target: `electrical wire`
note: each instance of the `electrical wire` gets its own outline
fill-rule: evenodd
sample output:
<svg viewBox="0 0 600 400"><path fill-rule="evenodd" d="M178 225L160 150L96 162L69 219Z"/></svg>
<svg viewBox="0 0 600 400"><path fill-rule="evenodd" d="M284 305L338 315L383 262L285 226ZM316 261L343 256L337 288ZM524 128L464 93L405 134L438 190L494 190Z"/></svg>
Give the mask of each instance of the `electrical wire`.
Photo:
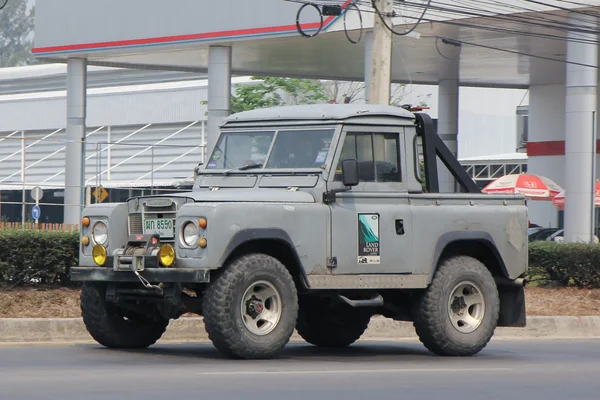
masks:
<svg viewBox="0 0 600 400"><path fill-rule="evenodd" d="M507 49L475 43L456 39L451 39L439 37L441 39L445 39L451 42L459 43L462 45L467 45L477 47L514 54L528 57L541 59L558 62L566 64L576 65L590 68L599 69L599 66L590 64L582 63L571 61L563 60L550 57L544 56Z"/></svg>
<svg viewBox="0 0 600 400"><path fill-rule="evenodd" d="M438 12L437 16L447 18L449 13L453 13L460 16L468 16L476 18L486 18L492 20L502 21L514 24L520 23L533 26L550 29L559 29L563 31L577 32L585 34L591 33L596 34L600 33L600 31L596 29L592 29L573 24L573 29L566 26L556 25L557 21L552 21L556 24L552 24L537 22L532 22L532 18L527 17L496 15L485 14L480 12L476 12L463 9L459 10L451 8L434 5L430 5L430 14L436 15L436 11ZM406 5L417 7L423 7L414 3L405 2ZM438 20L422 18L426 21L437 22L442 22Z"/></svg>
<svg viewBox="0 0 600 400"><path fill-rule="evenodd" d="M467 27L474 29L479 29L511 34L517 34L535 37L565 41L571 41L587 43L596 43L598 41L585 38L572 37L576 36L573 31L579 32L583 35L600 33L598 30L583 29L579 28L574 29L567 26L560 26L561 21L540 19L541 22L534 25L544 28L551 29L559 29L561 33L567 31L572 33L571 37L526 31L521 31L514 29L510 29L455 22L422 17L421 19L427 22ZM506 16L496 16L488 14L470 12L468 15L472 17L481 17L489 19L490 21L497 20L501 22L516 25L520 23L524 25L531 25L531 20L535 20L533 16L521 17L511 15L510 17ZM457 9L435 6L441 11L438 16L441 18L447 18L449 12L461 16L465 14L464 9ZM414 6L424 8L423 5L403 1L402 5ZM430 7L429 14L435 17L436 11ZM577 27L582 26L571 24L572 26ZM481 3L486 3L485 0ZM511 6L511 9L516 8Z"/></svg>
<svg viewBox="0 0 600 400"><path fill-rule="evenodd" d="M344 28L344 32L348 41L354 44L358 44L362 38L363 34L363 20L361 11L355 3L350 3L346 8L344 11L343 22ZM346 18L348 12L351 7L354 7L358 13L360 22L360 31L358 39L356 40L351 39L348 33L347 26Z"/></svg>
<svg viewBox="0 0 600 400"><path fill-rule="evenodd" d="M465 0L456 2L452 4L460 3L457 8L443 7L449 3L436 2L442 6L431 6L435 2L430 1L425 5L407 2L406 0L394 0L405 7L412 7L419 10L421 15L418 20L433 23L439 23L497 32L564 41L571 41L585 43L598 43L596 40L576 37L575 33L579 31L582 35L591 34L600 34L599 30L583 29L580 24L561 21L550 18L531 16L514 16L494 15L491 11L476 7L470 7ZM558 30L562 33L566 31L571 33L570 37L521 30L452 22L453 21L439 21L435 19L423 17L428 10L430 15L439 13L439 17L447 18L449 13L461 16L481 17L515 25L524 25L552 30ZM504 7L503 12L508 8L514 11L522 11L538 12L538 10L512 5L507 5L499 1L482 0L475 3L491 5L497 8ZM356 0L353 5L359 4L373 6L372 0ZM307 0L285 0L292 2L307 4ZM361 10L361 12L368 12L377 13L376 11ZM388 29L392 28L386 23Z"/></svg>
<svg viewBox="0 0 600 400"><path fill-rule="evenodd" d="M592 17L596 17L599 15L576 10L578 9L571 9L564 7L551 4L543 2L544 1L530 0L522 0L524 1L535 4L545 6L547 7L560 9L560 10Z"/></svg>
<svg viewBox="0 0 600 400"><path fill-rule="evenodd" d="M514 29L497 27L488 25L477 25L468 23L443 20L438 20L430 18L423 18L424 21L432 23L437 23L441 24L485 30L494 32L535 37L547 39L585 43L599 43L597 40L588 38L590 34L599 34L600 31L576 30L581 33L580 37L567 37L559 35L555 35L544 33L539 33ZM515 21L510 19L502 18L501 21L508 22L515 24ZM481 17L487 18L493 21L493 18L481 15ZM572 33L573 30L563 29Z"/></svg>
<svg viewBox="0 0 600 400"><path fill-rule="evenodd" d="M407 73L409 81L409 85L410 85L412 89L413 83L413 81L411 75L410 70L405 63L403 58L402 56L402 52L398 52L399 57L402 65ZM409 102L412 103L412 93L414 92L414 88L410 93L410 95Z"/></svg>
<svg viewBox="0 0 600 400"><path fill-rule="evenodd" d="M8 3L9 0L5 0L3 4L0 6L0 10L4 9Z"/></svg>
<svg viewBox="0 0 600 400"><path fill-rule="evenodd" d="M585 27L589 21L575 17L571 14L566 20L560 20L561 16L555 15L551 18L544 16L522 16L493 14L493 9L497 12L505 12L509 10L525 13L540 13L540 11L531 8L513 5L494 0L458 0L453 3L454 8L448 7L448 3L437 1L428 0L426 4L411 3L404 0L395 0L403 6L421 11L419 17L407 17L417 21L410 30L403 32L397 32L383 20L382 15L373 0L357 0L352 4L369 5L375 10L361 10L361 12L371 12L378 15L388 30L397 35L404 36L415 30L419 23L427 22L513 35L519 35L550 40L554 40L592 44L600 44L598 40L591 38L592 35L600 34L600 30ZM447 41L449 45L453 43L466 45L528 57L598 69L597 65L581 63L530 53L497 47L456 39L451 39L440 36L422 36L436 39L436 49L441 56L447 59L455 59L443 55L438 44L440 40ZM426 18L426 13L434 18L438 16L448 18L448 13L475 18L483 18L490 22L502 23L504 27ZM525 2L540 5L585 16L600 16L596 14L569 9L565 7L554 7L554 5L535 0L521 0ZM542 29L560 31L563 35L566 31L570 36L531 31L526 28ZM473 3L479 6L491 6L489 10L471 6ZM592 5L566 1L573 4L592 7ZM525 27L519 29L506 27L508 22L514 27ZM302 2L302 0L287 0L289 1ZM580 20L584 25L575 23ZM499 7L505 7L500 11Z"/></svg>
<svg viewBox="0 0 600 400"><path fill-rule="evenodd" d="M549 40L556 40L566 42L572 42L588 44L599 44L600 42L595 39L573 38L564 37L564 36L535 33L491 26L478 25L451 21L439 21L431 19L425 19L426 22L437 23L445 25L468 28L498 33L503 33L511 35L515 35L539 38Z"/></svg>
<svg viewBox="0 0 600 400"><path fill-rule="evenodd" d="M523 102L528 94L529 94L530 89L527 89L520 102L518 105L519 108L523 103Z"/></svg>
<svg viewBox="0 0 600 400"><path fill-rule="evenodd" d="M447 60L449 60L451 61L456 59L461 55L462 51L462 47L460 47L460 49L458 53L455 57L451 58L450 58L446 56L440 51L438 43L441 38L437 37L435 41L435 46L437 51L440 56Z"/></svg>
<svg viewBox="0 0 600 400"><path fill-rule="evenodd" d="M296 17L296 26L297 30L301 35L305 37L310 38L317 36L321 32L324 23L323 18L323 14L320 8L314 3L306 3L299 7ZM300 17L303 9L310 6L316 9L319 15L320 19L320 23L318 29L312 34L307 34L302 28L300 22Z"/></svg>
<svg viewBox="0 0 600 400"><path fill-rule="evenodd" d="M445 12L452 11L475 17L481 17L485 16L499 20L501 19L510 22L519 22L525 25L533 25L556 29L569 30L576 29L586 32L590 32L589 21L576 17L571 16L575 23L565 21L563 16L558 15L551 15L559 19L552 18L539 13L539 10L521 6L507 5L498 1L486 1L477 2L477 6L487 5L488 8L484 9L470 6L468 1L457 1L459 9L448 9L448 3L440 3L443 7L438 8ZM511 14L510 16L490 13L490 8L493 6L497 8L501 6L503 9L495 11L498 13L506 12L505 8L521 13L537 13L534 15L528 15L524 16ZM587 22L588 28L584 27Z"/></svg>
<svg viewBox="0 0 600 400"><path fill-rule="evenodd" d="M392 34L400 36L405 36L413 32L422 21L431 4L432 0L428 0L428 2L419 19L415 23L412 28L404 32L398 32L388 25L383 16L376 5L376 0L371 0L371 4L376 13L379 17L384 25Z"/></svg>
<svg viewBox="0 0 600 400"><path fill-rule="evenodd" d="M480 10L474 9L463 9L457 10L444 7L432 6L432 11L440 11L440 15L447 16L447 13L455 13L461 16L468 16L478 18L486 18L492 20L505 21L514 24L518 23L535 27L551 29L558 29L562 31L575 31L583 33L595 33L594 31L578 24L571 24L560 21L553 20L549 21L537 21L529 16L525 17L512 15L508 16L500 15L491 15L480 12L474 12Z"/></svg>

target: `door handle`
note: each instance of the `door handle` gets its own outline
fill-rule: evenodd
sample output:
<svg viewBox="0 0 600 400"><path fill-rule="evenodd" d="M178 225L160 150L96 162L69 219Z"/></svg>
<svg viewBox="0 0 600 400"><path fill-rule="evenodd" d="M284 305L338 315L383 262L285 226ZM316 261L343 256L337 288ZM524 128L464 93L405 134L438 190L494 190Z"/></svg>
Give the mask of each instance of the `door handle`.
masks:
<svg viewBox="0 0 600 400"><path fill-rule="evenodd" d="M404 223L403 219L396 219L395 222L395 226L396 234L399 235L403 235L405 234Z"/></svg>

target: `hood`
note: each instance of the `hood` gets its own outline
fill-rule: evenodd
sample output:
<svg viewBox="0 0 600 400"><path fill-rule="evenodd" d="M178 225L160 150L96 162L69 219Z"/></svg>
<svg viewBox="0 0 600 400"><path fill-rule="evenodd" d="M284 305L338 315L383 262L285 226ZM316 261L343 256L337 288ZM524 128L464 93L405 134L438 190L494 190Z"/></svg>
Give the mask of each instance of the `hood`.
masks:
<svg viewBox="0 0 600 400"><path fill-rule="evenodd" d="M311 194L299 191L292 191L281 189L223 189L211 191L212 190L167 194L152 196L142 196L145 198L169 197L190 198L198 202L262 202L285 203L314 203L315 199Z"/></svg>

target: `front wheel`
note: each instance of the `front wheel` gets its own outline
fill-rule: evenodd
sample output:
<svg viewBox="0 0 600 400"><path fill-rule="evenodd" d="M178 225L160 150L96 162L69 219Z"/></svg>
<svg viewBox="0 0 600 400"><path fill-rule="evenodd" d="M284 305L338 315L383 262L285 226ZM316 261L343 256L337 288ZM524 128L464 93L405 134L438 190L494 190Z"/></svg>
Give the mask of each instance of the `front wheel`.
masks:
<svg viewBox="0 0 600 400"><path fill-rule="evenodd" d="M281 352L290 339L295 327L298 310L297 292L292 277L283 264L274 258L263 254L250 254L242 256L226 266L222 274L208 286L203 298L203 311L205 327L211 341L221 353L234 358L252 359L271 358Z"/></svg>
<svg viewBox="0 0 600 400"><path fill-rule="evenodd" d="M499 316L499 296L495 282L491 274L484 264L474 258L466 256L456 256L444 260L438 269L431 284L417 303L414 320L415 329L422 343L431 351L439 355L448 356L472 356L481 351L487 344L493 335Z"/></svg>
<svg viewBox="0 0 600 400"><path fill-rule="evenodd" d="M150 317L123 309L106 301L106 286L101 284L84 283L81 294L81 308L83 321L89 333L97 342L106 347L111 348L136 349L149 347L157 341L165 331L169 323L168 319Z"/></svg>

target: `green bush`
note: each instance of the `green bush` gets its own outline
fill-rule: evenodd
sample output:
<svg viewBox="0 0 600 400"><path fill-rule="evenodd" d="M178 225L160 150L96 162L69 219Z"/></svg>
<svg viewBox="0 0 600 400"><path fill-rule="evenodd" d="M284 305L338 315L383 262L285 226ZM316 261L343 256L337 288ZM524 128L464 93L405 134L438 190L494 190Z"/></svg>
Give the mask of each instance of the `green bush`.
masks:
<svg viewBox="0 0 600 400"><path fill-rule="evenodd" d="M551 286L587 288L600 288L600 245L594 244L545 242L531 242L529 246L529 279L533 282L545 286Z"/></svg>
<svg viewBox="0 0 600 400"><path fill-rule="evenodd" d="M42 285L50 285L73 286L69 279L70 268L78 263L79 232L50 232L16 229L0 231L0 285L9 286ZM529 262L528 281L542 286L592 288L600 288L600 245L593 244L543 242L531 242L529 246Z"/></svg>
<svg viewBox="0 0 600 400"><path fill-rule="evenodd" d="M0 231L0 284L12 286L31 285L66 285L70 284L69 275L70 268L78 264L78 254L79 236L78 232L50 232L30 230L14 230Z"/></svg>

